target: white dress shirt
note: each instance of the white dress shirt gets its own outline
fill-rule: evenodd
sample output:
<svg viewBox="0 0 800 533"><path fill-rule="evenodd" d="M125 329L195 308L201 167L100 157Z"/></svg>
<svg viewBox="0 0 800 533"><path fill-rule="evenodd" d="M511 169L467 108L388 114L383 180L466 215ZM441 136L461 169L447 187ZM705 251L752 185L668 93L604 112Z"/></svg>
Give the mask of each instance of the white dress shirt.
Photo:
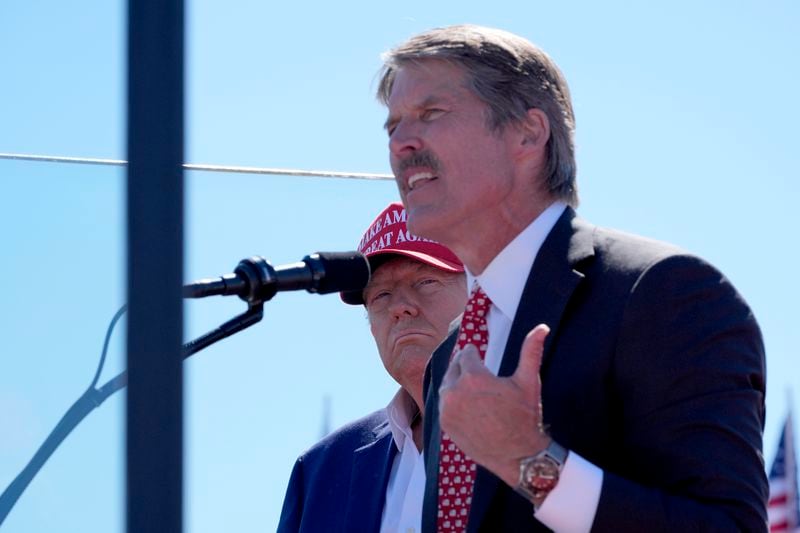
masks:
<svg viewBox="0 0 800 533"><path fill-rule="evenodd" d="M479 276L474 276L467 270L467 286L469 292L477 280L492 302L487 318L489 341L485 358L485 366L497 376L508 336L529 274L539 249L566 207L563 202L555 202L550 206L500 252ZM586 532L590 530L597 509L602 485L603 471L570 450L557 485L534 514L537 519L555 532Z"/></svg>
<svg viewBox="0 0 800 533"><path fill-rule="evenodd" d="M418 409L412 398L404 389L400 389L386 408L389 425L397 451L392 466L386 490L386 497L381 520L381 533L416 533L420 531L423 499L425 486L425 468L422 453L416 448L411 428L412 422L418 414Z"/></svg>

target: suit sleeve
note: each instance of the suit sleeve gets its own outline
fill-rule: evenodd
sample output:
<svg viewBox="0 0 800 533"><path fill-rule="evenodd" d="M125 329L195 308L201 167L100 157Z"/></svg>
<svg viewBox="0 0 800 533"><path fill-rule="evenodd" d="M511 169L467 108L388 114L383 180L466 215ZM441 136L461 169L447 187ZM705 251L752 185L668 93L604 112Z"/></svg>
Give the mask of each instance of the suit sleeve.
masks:
<svg viewBox="0 0 800 533"><path fill-rule="evenodd" d="M620 428L623 461L605 470L593 531L766 531L766 503L768 488L761 449L764 418L765 366L763 342L753 314L729 282L717 270L696 257L672 256L649 267L633 286L618 334L613 387L622 413ZM652 480L650 487L630 480L634 479Z"/></svg>
<svg viewBox="0 0 800 533"><path fill-rule="evenodd" d="M303 515L304 499L304 489L303 462L301 457L296 462L292 470L283 505L281 514L277 530L278 533L297 533L300 529L301 519Z"/></svg>

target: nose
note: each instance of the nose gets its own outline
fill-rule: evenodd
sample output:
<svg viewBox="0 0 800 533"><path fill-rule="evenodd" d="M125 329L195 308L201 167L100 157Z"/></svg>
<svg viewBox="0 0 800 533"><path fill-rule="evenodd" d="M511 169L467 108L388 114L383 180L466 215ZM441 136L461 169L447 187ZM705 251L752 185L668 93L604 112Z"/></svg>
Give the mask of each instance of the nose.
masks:
<svg viewBox="0 0 800 533"><path fill-rule="evenodd" d="M392 299L390 303L389 310L393 318L398 319L398 320L404 317L416 317L419 313L419 308L415 299L406 291L397 291L392 295Z"/></svg>
<svg viewBox="0 0 800 533"><path fill-rule="evenodd" d="M417 127L408 121L400 121L394 127L389 137L389 149L392 156L396 158L401 158L414 152L422 148L422 141Z"/></svg>

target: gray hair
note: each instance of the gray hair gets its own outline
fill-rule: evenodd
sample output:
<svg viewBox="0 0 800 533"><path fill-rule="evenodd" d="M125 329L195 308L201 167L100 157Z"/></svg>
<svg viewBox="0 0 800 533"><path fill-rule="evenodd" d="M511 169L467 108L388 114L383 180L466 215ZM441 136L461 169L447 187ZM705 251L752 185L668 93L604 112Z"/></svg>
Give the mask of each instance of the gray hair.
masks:
<svg viewBox="0 0 800 533"><path fill-rule="evenodd" d="M513 122L522 121L530 108L537 108L545 113L550 123L551 134L547 144L546 187L554 197L574 206L578 203L574 149L575 120L568 86L559 68L545 52L524 38L502 30L470 25L459 25L433 29L415 36L384 54L377 98L387 106L397 71L405 65L429 59L443 60L463 68L467 75L469 87L489 108L489 127L496 131Z"/></svg>

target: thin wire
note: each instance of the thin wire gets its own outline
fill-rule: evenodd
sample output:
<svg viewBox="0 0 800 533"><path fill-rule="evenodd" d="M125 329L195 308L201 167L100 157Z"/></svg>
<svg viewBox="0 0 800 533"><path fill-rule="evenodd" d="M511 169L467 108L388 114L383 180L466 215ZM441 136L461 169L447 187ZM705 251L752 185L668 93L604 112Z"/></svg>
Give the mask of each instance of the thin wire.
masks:
<svg viewBox="0 0 800 533"><path fill-rule="evenodd" d="M77 425L92 411L101 404L107 397L127 384L127 371L123 372L108 382L100 389L94 388L103 369L110 338L116 324L128 307L124 304L116 313L112 319L107 329L99 364L91 384L86 390L72 405L62 417L34 454L30 460L5 489L0 495L0 526L2 524L22 494L52 454Z"/></svg>
<svg viewBox="0 0 800 533"><path fill-rule="evenodd" d="M186 163L182 165L184 169L189 170L213 172L238 173L269 175L299 176L375 180L393 180L394 176L390 174L345 172L321 170L311 170L234 166L195 164ZM0 159L40 162L61 163L114 166L127 166L127 161L121 160L40 155L9 153L0 153Z"/></svg>
<svg viewBox="0 0 800 533"><path fill-rule="evenodd" d="M88 389L94 389L102 372L108 349L110 339L115 326L117 322L127 310L127 304L124 304L114 315L107 329L99 363L94 377Z"/></svg>

